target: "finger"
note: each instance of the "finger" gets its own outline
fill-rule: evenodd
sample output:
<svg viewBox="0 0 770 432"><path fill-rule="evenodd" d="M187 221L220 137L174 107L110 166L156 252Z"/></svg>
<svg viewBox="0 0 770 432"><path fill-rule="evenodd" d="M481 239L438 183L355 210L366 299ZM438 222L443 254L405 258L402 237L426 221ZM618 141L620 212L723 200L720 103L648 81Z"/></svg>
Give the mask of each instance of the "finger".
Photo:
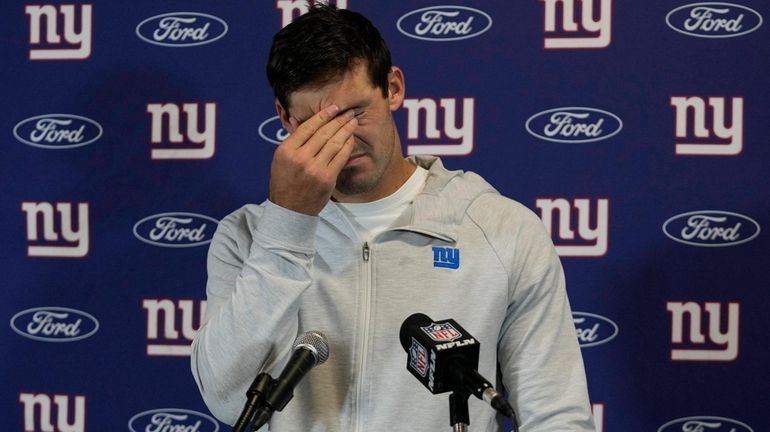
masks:
<svg viewBox="0 0 770 432"><path fill-rule="evenodd" d="M351 118L331 137L319 148L318 152L315 157L321 165L327 165L344 146L348 139L352 138L352 136L358 123L357 118ZM307 145L310 147L315 138L315 136Z"/></svg>
<svg viewBox="0 0 770 432"><path fill-rule="evenodd" d="M343 169L345 165L348 161L352 153L355 146L355 140L353 136L350 136L345 142L342 148L336 154L329 164L329 169L338 174Z"/></svg>
<svg viewBox="0 0 770 432"><path fill-rule="evenodd" d="M339 108L337 105L331 105L321 110L303 123L297 125L294 129L294 131L290 137L291 139L292 146L296 148L305 144L321 127L325 125L337 115Z"/></svg>
<svg viewBox="0 0 770 432"><path fill-rule="evenodd" d="M340 131L344 131L350 122L355 116L353 110L349 110L337 116L319 129L313 135L302 147L302 151L306 153L310 157L316 157ZM346 136L337 142L335 153L348 136Z"/></svg>

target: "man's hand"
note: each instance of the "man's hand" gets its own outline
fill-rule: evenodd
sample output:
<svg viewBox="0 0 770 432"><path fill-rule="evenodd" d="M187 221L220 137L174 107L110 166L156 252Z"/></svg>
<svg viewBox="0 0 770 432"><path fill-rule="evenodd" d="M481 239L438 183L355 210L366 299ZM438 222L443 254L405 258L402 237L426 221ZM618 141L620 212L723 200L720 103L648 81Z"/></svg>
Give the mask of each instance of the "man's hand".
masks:
<svg viewBox="0 0 770 432"><path fill-rule="evenodd" d="M300 213L316 216L328 202L336 184L337 177L347 162L354 146L353 132L357 124L352 109L340 115L336 115L339 109L335 104L323 109L300 125L291 117L292 134L277 147L272 161L269 188L269 199L277 205Z"/></svg>

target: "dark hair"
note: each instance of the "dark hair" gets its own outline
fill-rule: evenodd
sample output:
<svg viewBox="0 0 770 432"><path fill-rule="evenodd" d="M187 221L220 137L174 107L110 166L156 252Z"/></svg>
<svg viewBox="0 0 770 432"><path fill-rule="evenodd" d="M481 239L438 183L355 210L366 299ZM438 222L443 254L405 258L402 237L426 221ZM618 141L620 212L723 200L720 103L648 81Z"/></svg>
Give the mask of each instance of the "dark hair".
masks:
<svg viewBox="0 0 770 432"><path fill-rule="evenodd" d="M320 87L340 77L360 63L366 66L371 83L382 90L383 97L387 96L388 84L388 74L392 65L390 52L380 33L369 20L359 13L324 4L313 4L307 13L301 16L278 32L274 37L267 65L267 77L275 96L285 109L289 110L288 97L292 92L310 87Z"/></svg>

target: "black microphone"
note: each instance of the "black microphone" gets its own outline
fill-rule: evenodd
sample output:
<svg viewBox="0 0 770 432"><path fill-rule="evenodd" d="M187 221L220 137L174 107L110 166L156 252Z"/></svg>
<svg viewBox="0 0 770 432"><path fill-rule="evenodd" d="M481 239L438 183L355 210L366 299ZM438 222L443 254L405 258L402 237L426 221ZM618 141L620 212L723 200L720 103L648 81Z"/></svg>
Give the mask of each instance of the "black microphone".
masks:
<svg viewBox="0 0 770 432"><path fill-rule="evenodd" d="M424 314L416 313L406 319L400 329L400 342L407 354L407 368L431 393L436 394L458 390L467 392L488 403L499 412L507 417L511 417L516 421L513 409L485 378L477 372L480 348L480 343L455 321L451 319L435 321Z"/></svg>
<svg viewBox="0 0 770 432"><path fill-rule="evenodd" d="M268 422L274 411L281 411L293 397L293 389L310 369L325 362L329 356L329 349L326 337L318 331L309 331L298 336L294 341L292 356L278 378L274 382L264 396L262 406L256 409L252 422L252 427L255 431Z"/></svg>

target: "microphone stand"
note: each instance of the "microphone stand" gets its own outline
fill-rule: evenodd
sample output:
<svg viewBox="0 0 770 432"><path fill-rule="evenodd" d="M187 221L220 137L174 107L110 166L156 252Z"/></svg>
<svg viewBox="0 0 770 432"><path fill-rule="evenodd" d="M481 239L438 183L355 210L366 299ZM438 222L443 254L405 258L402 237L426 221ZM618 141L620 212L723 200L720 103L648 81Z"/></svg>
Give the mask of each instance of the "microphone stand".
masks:
<svg viewBox="0 0 770 432"><path fill-rule="evenodd" d="M468 400L471 393L463 390L454 390L449 397L450 419L450 424L453 432L467 432L470 424L469 415ZM514 412L511 418L512 422L513 432L519 432L518 424L518 420Z"/></svg>
<svg viewBox="0 0 770 432"><path fill-rule="evenodd" d="M258 408L264 407L265 401L264 397L268 394L275 384L276 381L269 375L263 372L256 377L247 391L247 401L245 407L233 428L233 432L246 432L247 428L254 423L254 415Z"/></svg>
<svg viewBox="0 0 770 432"><path fill-rule="evenodd" d="M450 425L452 428L453 432L467 432L470 423L469 414L468 401L470 394L469 392L462 390L454 390L449 397L450 419Z"/></svg>

